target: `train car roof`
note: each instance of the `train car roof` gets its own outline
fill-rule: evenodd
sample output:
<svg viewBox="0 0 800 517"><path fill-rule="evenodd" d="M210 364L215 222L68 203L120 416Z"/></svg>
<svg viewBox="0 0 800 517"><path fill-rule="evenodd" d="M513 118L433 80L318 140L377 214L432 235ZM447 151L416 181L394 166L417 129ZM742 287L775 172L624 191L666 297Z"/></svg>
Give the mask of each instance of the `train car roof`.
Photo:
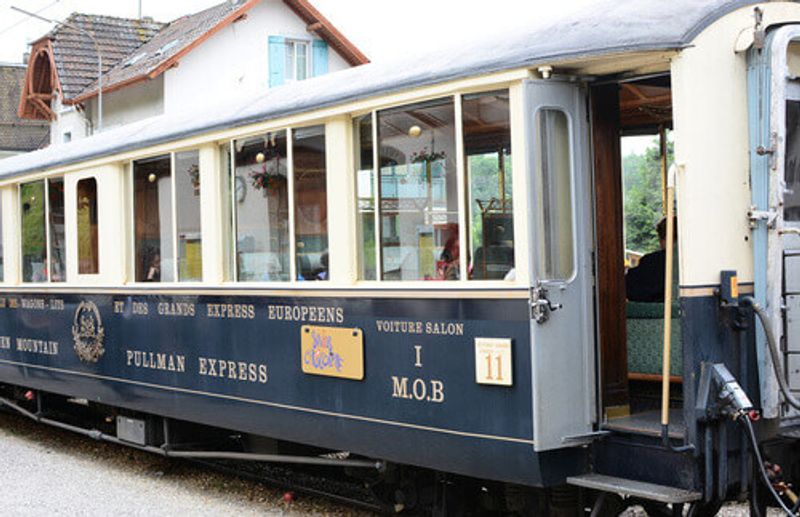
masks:
<svg viewBox="0 0 800 517"><path fill-rule="evenodd" d="M555 19L544 21L518 20L519 29L505 30L499 34L470 34L470 40L422 55L409 56L397 61L376 62L275 88L250 96L239 95L231 102L220 102L216 99L193 112L157 116L98 133L87 138L29 153L0 160L0 179L8 179L19 175L156 145L220 129L247 125L251 123L415 87L471 76L572 59L588 58L623 52L671 50L685 47L701 31L716 20L735 9L758 2L746 0L603 0Z"/></svg>

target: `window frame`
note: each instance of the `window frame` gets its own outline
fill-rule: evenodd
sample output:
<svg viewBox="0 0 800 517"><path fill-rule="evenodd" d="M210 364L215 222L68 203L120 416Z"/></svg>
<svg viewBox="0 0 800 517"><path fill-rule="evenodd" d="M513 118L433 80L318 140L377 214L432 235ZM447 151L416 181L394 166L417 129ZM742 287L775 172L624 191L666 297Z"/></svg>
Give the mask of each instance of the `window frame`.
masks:
<svg viewBox="0 0 800 517"><path fill-rule="evenodd" d="M178 285L187 286L197 286L207 282L202 277L198 280L181 280L179 275L177 215L175 168L175 162L177 153L197 151L199 155L202 146L191 146L176 148L169 151L138 156L127 161L127 182L128 194L125 196L129 205L127 230L129 234L128 270L126 277L130 279L125 283L131 283L141 286ZM171 242L174 254L172 268L173 280L169 281L149 282L140 281L136 279L136 233L135 184L134 180L135 172L135 163L142 160L168 156L170 161L170 184L171 194L170 198L171 206L170 211L171 219ZM203 242L204 230L201 218L200 232L201 236L201 247ZM200 198L202 203L203 182L200 181Z"/></svg>
<svg viewBox="0 0 800 517"><path fill-rule="evenodd" d="M63 280L57 282L53 282L51 269L52 265L51 237L50 233L51 229L49 213L50 211L50 205L49 186L50 180L60 179L65 186L65 176L63 175L54 175L35 178L17 183L16 188L16 193L19 209L19 216L17 228L20 232L20 237L18 249L19 254L18 267L18 272L19 283L23 285L48 285L52 284L59 285L65 284L69 282L67 267L68 255L66 249L66 241L64 244L64 263L65 267ZM22 203L21 192L23 185L31 184L38 182L43 182L43 191L44 201L43 214L45 221L45 246L46 250L45 261L45 269L47 276L46 280L42 281L26 281L24 278L24 264L22 248L23 244L22 239ZM64 207L66 212L66 196L64 202Z"/></svg>
<svg viewBox="0 0 800 517"><path fill-rule="evenodd" d="M570 224L571 270L569 275L564 278L540 278L540 273L545 272L539 268L545 268L544 259L539 263L539 254L543 253L544 241L544 235L537 235L528 246L534 262L531 272L538 281L544 285L562 286L573 283L578 276L577 213L575 155L574 141L575 123L571 113L562 106L541 105L534 111L532 120L536 123L543 111L554 111L563 114L566 121L568 145L568 155L570 209L571 220ZM538 219L544 215L543 208L532 204L531 209L531 223L536 227L539 223ZM535 191L540 180L536 178L537 171L535 169L526 172L531 176L532 187ZM539 139L539 128L535 127L533 133L525 136ZM541 230L546 233L547 229L542 226ZM533 159L538 161L541 157L537 156ZM529 145L537 145L529 141ZM546 194L542 190L542 195Z"/></svg>
<svg viewBox="0 0 800 517"><path fill-rule="evenodd" d="M75 239L76 251L75 255L77 263L75 268L76 274L78 279L85 278L98 278L102 273L101 267L102 263L100 256L102 250L100 235L100 184L98 180L98 176L93 174L77 177L74 183L76 200L75 221L76 225L75 232ZM95 187L95 216L97 220L96 225L96 232L97 246L95 250L97 265L96 271L92 273L81 273L80 268L81 259L80 252L80 236L81 238L79 217L80 207L80 184L85 181L93 180ZM66 260L69 261L69 256Z"/></svg>
<svg viewBox="0 0 800 517"><path fill-rule="evenodd" d="M318 120L296 125L277 126L266 128L260 131L239 135L224 141L229 147L229 154L228 159L231 172L229 185L228 200L230 204L231 234L227 246L233 258L230 262L230 278L227 282L243 285L272 286L281 287L307 285L320 287L320 282L299 281L297 277L296 215L295 194L294 153L293 136L295 130L310 127L323 126L327 153L329 144L327 123ZM273 280L258 281L250 280L239 280L238 242L238 218L235 186L237 177L235 163L236 141L257 137L266 133L275 132L286 131L287 153L287 199L289 234L289 281ZM330 173L326 165L325 177L327 182ZM327 231L330 239L330 227L328 222ZM330 285L330 278L328 280L321 285ZM243 178L246 183L248 178ZM328 194L326 186L326 198ZM329 264L329 273L331 268Z"/></svg>
<svg viewBox="0 0 800 517"><path fill-rule="evenodd" d="M312 49L313 41L309 39L299 38L291 38L287 37L284 41L285 51L284 59L286 59L290 48L292 49L291 70L291 77L288 70L284 70L284 78L285 82L293 82L305 80L311 78L313 73L313 66L312 61L313 57L313 53ZM305 46L306 66L306 75L304 79L297 79L298 48L298 44L302 44Z"/></svg>
<svg viewBox="0 0 800 517"><path fill-rule="evenodd" d="M371 115L373 149L372 150L373 164L372 171L374 186L374 199L375 279L371 280L357 277L355 281L357 285L372 286L385 286L414 288L423 285L427 287L435 285L439 288L485 288L495 286L511 287L519 285L524 277L518 273L514 279L477 279L469 278L468 271L470 255L464 251L469 244L470 224L469 204L467 201L470 189L465 152L463 106L463 97L472 95L485 94L505 90L509 95L509 124L510 140L514 141L514 133L519 131L516 127L513 113L511 84L497 84L487 87L461 90L452 94L437 95L384 105L370 109L351 112L348 119L351 129L354 121L367 115ZM458 279L444 282L433 282L422 280L383 280L381 241L382 235L380 201L380 167L379 163L380 143L378 139L378 111L400 108L416 104L445 99L452 99L454 108L454 125L456 176L457 182L459 238L463 252L459 256L459 269L463 272ZM351 160L350 168L357 198L358 178ZM522 215L517 207L523 203L521 201L512 207L512 216L515 220ZM531 244L526 239L518 243L515 237L515 249L526 245L529 253ZM362 236L356 234L354 245L359 248L363 247ZM515 251L514 269L519 270L522 266ZM525 194L517 194L517 189L512 181L511 189L515 196ZM357 141L349 146L351 153L355 152ZM362 270L360 262L356 264L357 276ZM362 261L361 255L358 250L355 254L357 261Z"/></svg>

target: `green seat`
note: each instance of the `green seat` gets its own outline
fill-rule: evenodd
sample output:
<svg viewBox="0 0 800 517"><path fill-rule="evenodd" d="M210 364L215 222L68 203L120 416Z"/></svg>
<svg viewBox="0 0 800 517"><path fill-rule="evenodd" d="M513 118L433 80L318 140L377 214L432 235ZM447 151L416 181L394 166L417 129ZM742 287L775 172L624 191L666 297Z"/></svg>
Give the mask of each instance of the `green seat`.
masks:
<svg viewBox="0 0 800 517"><path fill-rule="evenodd" d="M662 367L663 331L664 303L629 302L626 306L628 361L628 373L655 375L661 375ZM677 302L673 302L672 309L670 374L674 376L682 376L683 372L682 363L682 348L680 306Z"/></svg>

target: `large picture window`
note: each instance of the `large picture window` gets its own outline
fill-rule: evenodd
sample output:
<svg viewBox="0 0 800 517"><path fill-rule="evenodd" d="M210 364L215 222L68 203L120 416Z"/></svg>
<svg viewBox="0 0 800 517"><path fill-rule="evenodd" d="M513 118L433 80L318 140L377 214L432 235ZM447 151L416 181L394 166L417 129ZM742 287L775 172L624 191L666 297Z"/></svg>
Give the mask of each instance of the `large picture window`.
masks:
<svg viewBox="0 0 800 517"><path fill-rule="evenodd" d="M514 267L514 252L510 116L508 91L502 91L465 96L462 101L465 162L467 173L469 206L468 207L470 280L503 280Z"/></svg>
<svg viewBox="0 0 800 517"><path fill-rule="evenodd" d="M513 278L514 258L510 115L508 90L462 96L459 100L461 111L456 118L456 98L448 98L374 112L353 119L354 157L356 179L359 280L501 280ZM462 152L465 160L456 160L457 154ZM460 132L456 128L457 117L461 121Z"/></svg>
<svg viewBox="0 0 800 517"><path fill-rule="evenodd" d="M296 259L297 280L328 280L328 237L327 216L326 159L324 126L294 129L292 133L292 152L294 184Z"/></svg>
<svg viewBox="0 0 800 517"><path fill-rule="evenodd" d="M236 251L237 281L288 281L290 277L290 261L288 177L288 156L286 131L282 130L235 142L234 168L236 187L235 201L236 217Z"/></svg>
<svg viewBox="0 0 800 517"><path fill-rule="evenodd" d="M455 154L455 124L453 99L447 99L378 112L379 184L381 278L385 280L456 280L460 278L459 263L460 248L459 235L458 188Z"/></svg>
<svg viewBox="0 0 800 517"><path fill-rule="evenodd" d="M174 252L172 236L172 197L171 160L169 155L135 161L133 165L135 232L135 252L136 256L135 277L137 282L167 282L174 281Z"/></svg>
<svg viewBox="0 0 800 517"><path fill-rule="evenodd" d="M64 185L62 177L32 182L20 185L21 226L22 270L23 282L62 282L66 280L65 259L66 252L64 226Z"/></svg>
<svg viewBox="0 0 800 517"><path fill-rule="evenodd" d="M135 261L135 277L138 282L202 281L202 245L200 215L200 175L198 151L193 150L135 161L133 165Z"/></svg>
<svg viewBox="0 0 800 517"><path fill-rule="evenodd" d="M237 281L304 281L328 279L328 245L326 148L324 125L271 132L234 142L234 170L232 199L235 209L236 237L235 242Z"/></svg>

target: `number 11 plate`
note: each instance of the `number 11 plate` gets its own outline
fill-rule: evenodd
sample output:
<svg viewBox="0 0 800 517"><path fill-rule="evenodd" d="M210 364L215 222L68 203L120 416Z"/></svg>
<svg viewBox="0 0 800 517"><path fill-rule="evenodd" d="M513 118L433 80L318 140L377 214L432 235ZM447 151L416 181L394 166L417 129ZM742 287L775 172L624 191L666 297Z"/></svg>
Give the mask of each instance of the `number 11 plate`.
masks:
<svg viewBox="0 0 800 517"><path fill-rule="evenodd" d="M476 383L491 385L509 386L513 385L512 370L512 344L511 339L503 338L480 338L475 338L475 367Z"/></svg>

